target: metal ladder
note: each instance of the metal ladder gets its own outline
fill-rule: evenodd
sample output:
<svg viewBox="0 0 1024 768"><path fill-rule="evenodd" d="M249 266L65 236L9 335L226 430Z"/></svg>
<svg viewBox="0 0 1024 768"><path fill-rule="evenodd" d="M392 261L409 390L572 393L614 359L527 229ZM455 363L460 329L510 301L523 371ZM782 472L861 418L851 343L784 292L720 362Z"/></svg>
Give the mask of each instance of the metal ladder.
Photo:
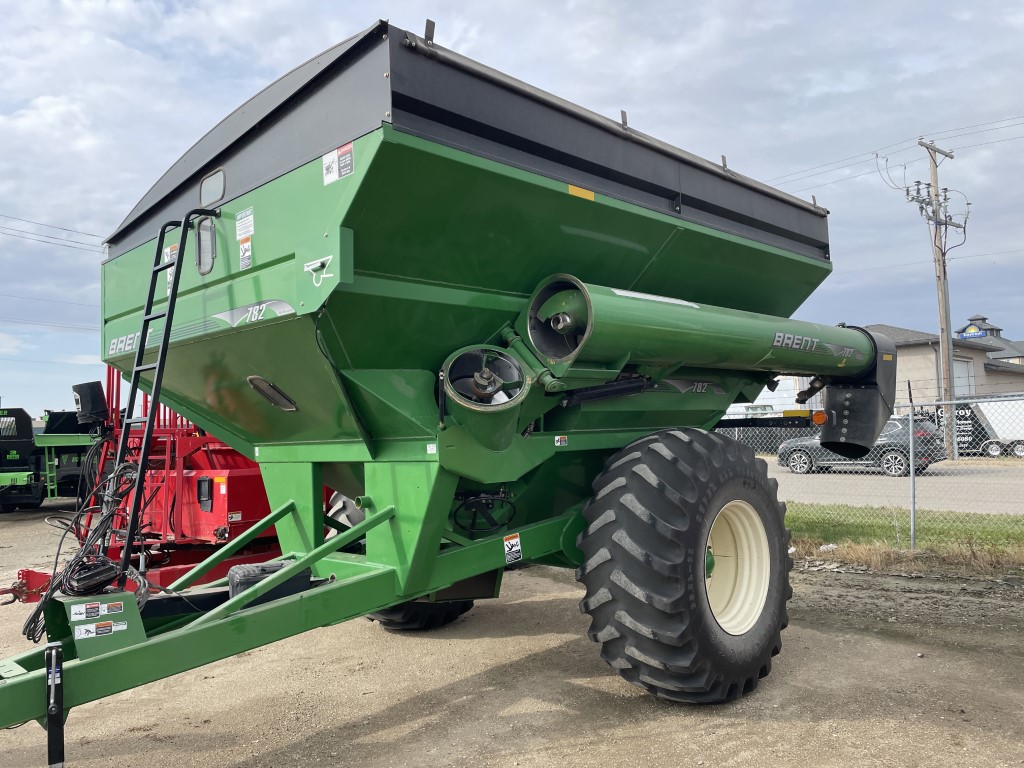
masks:
<svg viewBox="0 0 1024 768"><path fill-rule="evenodd" d="M171 221L163 224L160 230L144 308L140 334L136 348L125 415L114 466L119 468L127 457L130 437L140 437L133 429L138 426L143 428L137 461L137 466L121 561L121 572L118 578L118 588L124 588L142 510L146 474L151 453L151 446L155 425L158 418L162 382L181 273L182 259L193 220L202 217L220 217L219 210L199 208L188 212L182 221ZM139 393L142 373L153 372L149 406L146 416L138 417L133 416ZM152 322L161 319L165 320L154 363L143 364ZM159 311L154 311L153 306L160 274L169 269L174 269L169 278L166 307ZM168 232L181 226L181 233L175 257L163 262L164 241Z"/></svg>

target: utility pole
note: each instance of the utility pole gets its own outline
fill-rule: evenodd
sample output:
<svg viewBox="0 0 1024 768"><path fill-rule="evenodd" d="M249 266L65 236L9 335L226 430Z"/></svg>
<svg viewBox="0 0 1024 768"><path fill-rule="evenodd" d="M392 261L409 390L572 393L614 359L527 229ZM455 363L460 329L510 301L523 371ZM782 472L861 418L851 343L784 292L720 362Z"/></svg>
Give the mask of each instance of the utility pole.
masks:
<svg viewBox="0 0 1024 768"><path fill-rule="evenodd" d="M933 257L938 301L940 362L940 399L947 404L943 406L943 421L948 455L957 458L957 444L955 436L955 411L949 403L955 397L954 382L953 357L946 255L945 234L948 227L962 229L964 225L954 221L948 214L948 190L938 188L938 154L953 160L953 153L942 149L922 138L917 143L928 152L930 167L930 181L922 192L920 181L916 182L914 194L907 188L907 200L918 203L920 213L931 224Z"/></svg>

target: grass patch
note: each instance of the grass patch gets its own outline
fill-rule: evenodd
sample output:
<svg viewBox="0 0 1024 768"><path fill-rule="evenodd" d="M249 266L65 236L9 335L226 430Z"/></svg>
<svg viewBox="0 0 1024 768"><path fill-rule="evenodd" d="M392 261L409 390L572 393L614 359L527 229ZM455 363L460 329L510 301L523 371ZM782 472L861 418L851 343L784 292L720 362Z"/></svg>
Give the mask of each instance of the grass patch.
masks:
<svg viewBox="0 0 1024 768"><path fill-rule="evenodd" d="M902 564L951 566L981 571L1024 566L1024 516L1000 514L969 514L947 511L919 510L917 516L917 551L910 552L910 510L905 508L844 505L827 505L798 502L788 502L786 524L791 530L797 551L793 556L858 563L879 570ZM836 544L839 548L830 553L822 553L818 548L825 543Z"/></svg>

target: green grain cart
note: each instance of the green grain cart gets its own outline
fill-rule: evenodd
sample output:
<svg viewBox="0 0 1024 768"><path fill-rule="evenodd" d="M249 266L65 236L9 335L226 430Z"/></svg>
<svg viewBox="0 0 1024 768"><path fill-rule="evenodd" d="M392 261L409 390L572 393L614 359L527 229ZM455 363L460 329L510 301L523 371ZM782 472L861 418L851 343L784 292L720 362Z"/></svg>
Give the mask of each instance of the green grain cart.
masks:
<svg viewBox="0 0 1024 768"><path fill-rule="evenodd" d="M863 455L893 408L895 352L889 340L857 328L825 326L788 319L830 272L826 211L550 95L432 43L382 21L283 76L218 124L164 174L109 239L111 257L102 265L103 356L139 387L260 464L273 512L160 595L103 586L135 582L146 560L136 503L116 511L108 498L96 526L133 541L133 556L113 565L78 554L33 625L51 644L0 664L0 726L45 717L54 743L66 709L311 629L370 614L393 628L425 628L453 621L478 599L498 596L506 567L523 561L572 568L586 589L581 605L604 658L622 677L664 699L716 703L750 692L769 671L787 620L789 543L775 484L749 448L710 431L733 402L750 402L782 372L815 376L805 397L824 388L824 444L842 454ZM283 557L197 590L194 580L274 525ZM344 515L331 515L324 487L352 501ZM118 468L130 482L134 464Z"/></svg>

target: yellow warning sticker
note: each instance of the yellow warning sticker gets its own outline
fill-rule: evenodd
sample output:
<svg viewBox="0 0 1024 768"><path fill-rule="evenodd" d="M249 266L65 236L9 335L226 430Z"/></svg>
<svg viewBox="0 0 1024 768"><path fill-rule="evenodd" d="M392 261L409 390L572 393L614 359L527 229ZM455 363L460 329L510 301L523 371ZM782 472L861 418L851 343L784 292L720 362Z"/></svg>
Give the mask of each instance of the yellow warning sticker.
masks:
<svg viewBox="0 0 1024 768"><path fill-rule="evenodd" d="M590 190L569 184L568 187L569 194L575 196L583 198L592 201L595 199L595 193Z"/></svg>

